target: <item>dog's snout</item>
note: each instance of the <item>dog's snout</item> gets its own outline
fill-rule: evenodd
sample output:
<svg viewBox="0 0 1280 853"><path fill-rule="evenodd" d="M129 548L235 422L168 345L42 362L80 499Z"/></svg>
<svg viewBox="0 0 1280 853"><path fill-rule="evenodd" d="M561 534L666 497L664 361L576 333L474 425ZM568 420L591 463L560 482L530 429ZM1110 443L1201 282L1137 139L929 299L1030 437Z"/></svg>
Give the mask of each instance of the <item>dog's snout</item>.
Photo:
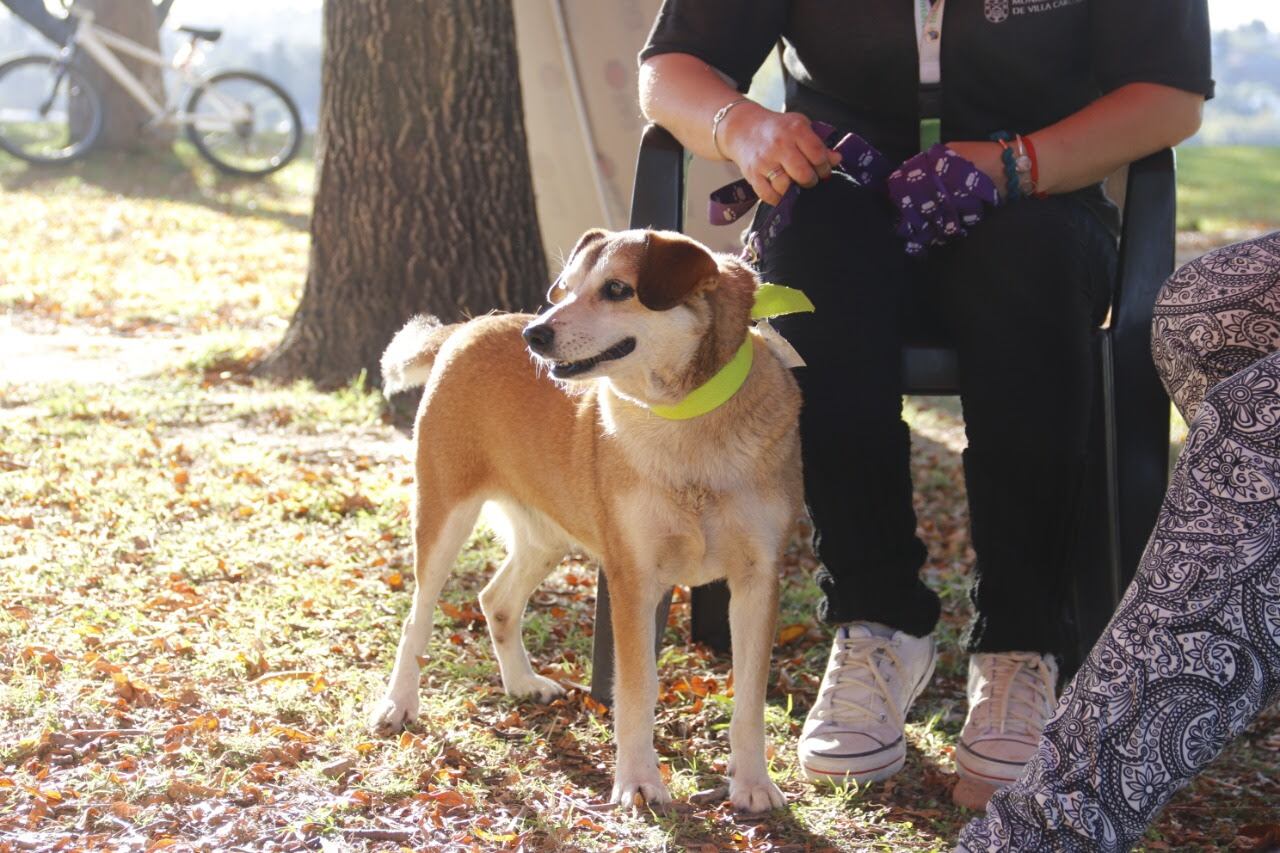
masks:
<svg viewBox="0 0 1280 853"><path fill-rule="evenodd" d="M527 344L532 351L539 354L545 354L553 344L555 335L554 329L546 322L531 324L525 327L522 334Z"/></svg>

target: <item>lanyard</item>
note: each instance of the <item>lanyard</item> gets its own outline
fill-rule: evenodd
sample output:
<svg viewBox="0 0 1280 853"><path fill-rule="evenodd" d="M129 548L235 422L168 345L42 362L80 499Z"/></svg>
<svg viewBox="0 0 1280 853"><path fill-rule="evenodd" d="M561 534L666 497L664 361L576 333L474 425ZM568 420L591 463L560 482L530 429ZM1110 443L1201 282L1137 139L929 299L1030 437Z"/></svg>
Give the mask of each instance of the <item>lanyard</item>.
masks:
<svg viewBox="0 0 1280 853"><path fill-rule="evenodd" d="M929 0L915 0L914 12L919 64L920 100L920 138L921 150L925 150L940 140L941 40L945 0L935 0L931 5Z"/></svg>
<svg viewBox="0 0 1280 853"><path fill-rule="evenodd" d="M916 0L915 9L915 23L919 60L919 82L923 84L941 84L941 37L945 0L937 0L931 5L929 0Z"/></svg>

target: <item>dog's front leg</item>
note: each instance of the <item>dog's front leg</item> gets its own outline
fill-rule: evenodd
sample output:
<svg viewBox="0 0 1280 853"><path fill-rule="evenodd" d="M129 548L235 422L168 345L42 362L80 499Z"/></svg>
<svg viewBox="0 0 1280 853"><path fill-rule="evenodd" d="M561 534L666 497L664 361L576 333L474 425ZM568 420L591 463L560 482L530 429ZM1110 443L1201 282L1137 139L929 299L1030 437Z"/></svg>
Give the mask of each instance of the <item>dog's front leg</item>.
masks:
<svg viewBox="0 0 1280 853"><path fill-rule="evenodd" d="M635 806L637 793L652 807L670 802L671 797L661 776L653 743L655 710L658 687L655 653L655 614L663 589L652 579L633 570L611 572L608 577L612 601L612 621L616 661L616 675L613 710L617 751L615 781L611 796L611 803Z"/></svg>
<svg viewBox="0 0 1280 853"><path fill-rule="evenodd" d="M730 621L734 683L734 706L730 726L730 801L739 811L758 812L785 806L786 798L769 777L765 753L764 711L778 600L778 576L772 561L760 566L758 557L738 572L730 574Z"/></svg>

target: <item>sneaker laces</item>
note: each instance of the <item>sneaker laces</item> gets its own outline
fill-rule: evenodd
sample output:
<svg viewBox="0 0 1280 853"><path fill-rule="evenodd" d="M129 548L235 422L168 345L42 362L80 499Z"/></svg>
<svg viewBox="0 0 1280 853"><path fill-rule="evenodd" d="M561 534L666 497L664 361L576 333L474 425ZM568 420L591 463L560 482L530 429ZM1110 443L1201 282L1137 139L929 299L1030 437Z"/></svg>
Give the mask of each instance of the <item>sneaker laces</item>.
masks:
<svg viewBox="0 0 1280 853"><path fill-rule="evenodd" d="M830 694L830 713L819 712L819 718L829 722L850 723L859 719L868 719L874 722L886 722L891 716L894 727L902 726L905 716L880 670L880 663L888 663L901 671L903 666L893 649L894 641L884 637L873 636L869 637L837 637L833 649L833 658L824 682L825 692ZM875 710L840 693L856 689L878 698L886 710ZM834 713L837 708L845 712L838 715Z"/></svg>
<svg viewBox="0 0 1280 853"><path fill-rule="evenodd" d="M979 664L983 679L975 705L976 717L982 717L987 727L994 725L1001 734L1011 730L1034 737L1039 736L1055 704L1056 667L1042 655L1033 653L991 654L985 662Z"/></svg>

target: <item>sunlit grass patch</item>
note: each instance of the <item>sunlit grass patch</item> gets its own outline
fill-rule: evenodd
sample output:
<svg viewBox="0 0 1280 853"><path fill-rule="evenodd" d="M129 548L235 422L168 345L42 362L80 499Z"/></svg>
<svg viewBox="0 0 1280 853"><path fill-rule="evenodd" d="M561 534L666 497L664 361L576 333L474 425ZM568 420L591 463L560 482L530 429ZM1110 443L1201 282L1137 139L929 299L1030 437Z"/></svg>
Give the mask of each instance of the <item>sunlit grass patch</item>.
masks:
<svg viewBox="0 0 1280 853"><path fill-rule="evenodd" d="M230 181L184 165L180 160L104 152L64 168L30 168L0 154L0 185L5 191L5 204L0 205L0 239L6 246L4 270L0 270L0 309L19 310L50 321L72 320L132 333L264 328L278 332L300 293L299 269L305 267L312 164L305 159L263 182Z"/></svg>
<svg viewBox="0 0 1280 853"><path fill-rule="evenodd" d="M1280 146L1184 146L1177 150L1178 185L1178 229L1202 232L1213 232L1251 228L1269 230L1280 227L1280 212L1275 201L1280 193Z"/></svg>

